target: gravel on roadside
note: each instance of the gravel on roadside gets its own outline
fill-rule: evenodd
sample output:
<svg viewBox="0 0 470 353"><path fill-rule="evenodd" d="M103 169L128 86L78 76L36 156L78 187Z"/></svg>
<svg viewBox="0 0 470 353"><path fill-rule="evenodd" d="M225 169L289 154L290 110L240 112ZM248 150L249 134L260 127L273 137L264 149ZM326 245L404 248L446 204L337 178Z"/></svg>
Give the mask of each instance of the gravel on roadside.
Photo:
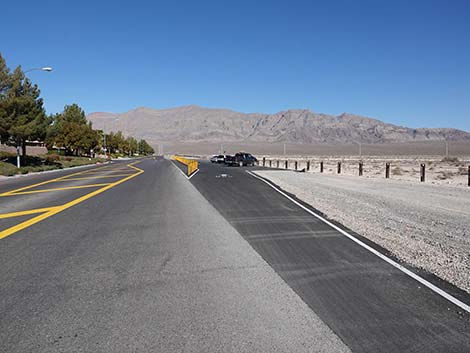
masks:
<svg viewBox="0 0 470 353"><path fill-rule="evenodd" d="M402 261L431 272L470 293L470 189L450 187L442 185L425 185L402 181L319 174L284 171L256 171L256 174L267 178L282 188L321 211L329 218L335 220L387 249Z"/></svg>

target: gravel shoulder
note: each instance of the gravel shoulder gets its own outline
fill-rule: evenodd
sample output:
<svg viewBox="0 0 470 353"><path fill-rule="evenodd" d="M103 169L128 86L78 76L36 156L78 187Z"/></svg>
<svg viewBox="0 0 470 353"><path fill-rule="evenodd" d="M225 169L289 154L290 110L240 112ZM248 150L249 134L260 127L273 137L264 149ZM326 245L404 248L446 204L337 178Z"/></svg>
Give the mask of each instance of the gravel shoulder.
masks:
<svg viewBox="0 0 470 353"><path fill-rule="evenodd" d="M288 171L257 171L256 174L267 178L285 190L293 194L322 212L329 218L335 220L387 249L401 260L433 273L470 293L470 189L450 187L439 185L419 184L403 181L319 174L320 173L299 173Z"/></svg>

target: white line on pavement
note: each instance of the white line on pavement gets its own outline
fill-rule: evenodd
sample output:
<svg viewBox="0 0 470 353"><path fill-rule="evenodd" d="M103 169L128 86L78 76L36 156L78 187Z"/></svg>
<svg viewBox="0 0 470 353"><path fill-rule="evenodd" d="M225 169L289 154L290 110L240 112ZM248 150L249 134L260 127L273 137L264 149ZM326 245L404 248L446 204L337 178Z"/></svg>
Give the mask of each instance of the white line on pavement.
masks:
<svg viewBox="0 0 470 353"><path fill-rule="evenodd" d="M420 283L459 307L464 310L470 313L470 306L464 303L431 283L388 257L371 247L337 226L327 220L323 217L309 209L263 178L249 171L245 171L250 175L262 181L282 195L309 213L330 226L359 245L393 266L406 274Z"/></svg>

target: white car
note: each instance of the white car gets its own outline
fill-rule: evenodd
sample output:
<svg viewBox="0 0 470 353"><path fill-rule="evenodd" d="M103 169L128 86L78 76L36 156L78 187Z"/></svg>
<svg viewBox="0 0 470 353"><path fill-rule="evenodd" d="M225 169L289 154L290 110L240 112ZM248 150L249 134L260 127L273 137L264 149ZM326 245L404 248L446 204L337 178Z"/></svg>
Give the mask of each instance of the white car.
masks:
<svg viewBox="0 0 470 353"><path fill-rule="evenodd" d="M225 159L225 156L223 155L215 155L209 159L213 163L224 163Z"/></svg>

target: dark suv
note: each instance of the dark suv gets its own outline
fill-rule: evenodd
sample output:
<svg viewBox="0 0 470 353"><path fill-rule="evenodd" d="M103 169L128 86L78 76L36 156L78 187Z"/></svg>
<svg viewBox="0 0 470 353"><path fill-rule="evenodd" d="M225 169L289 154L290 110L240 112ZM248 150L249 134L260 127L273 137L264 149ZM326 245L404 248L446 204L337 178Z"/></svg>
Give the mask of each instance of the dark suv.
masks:
<svg viewBox="0 0 470 353"><path fill-rule="evenodd" d="M235 159L236 165L241 166L254 166L257 161L257 159L249 153L240 152L235 154Z"/></svg>

